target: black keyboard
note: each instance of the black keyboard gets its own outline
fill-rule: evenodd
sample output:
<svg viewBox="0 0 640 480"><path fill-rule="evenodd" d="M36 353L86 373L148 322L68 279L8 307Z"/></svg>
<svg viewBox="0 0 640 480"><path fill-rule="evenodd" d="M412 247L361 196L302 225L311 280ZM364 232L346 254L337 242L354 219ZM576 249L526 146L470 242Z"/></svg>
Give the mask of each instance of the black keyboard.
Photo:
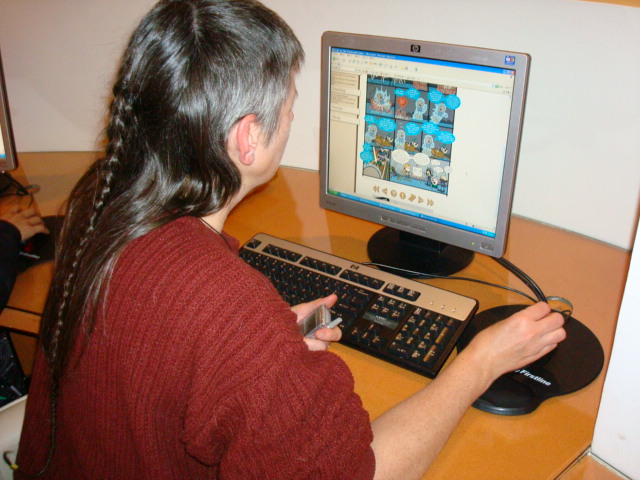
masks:
<svg viewBox="0 0 640 480"><path fill-rule="evenodd" d="M477 310L478 302L474 299L411 280L288 241L261 233L256 235L241 248L240 255L247 263L268 277L278 291L291 306L336 293L339 299L332 309L332 318L341 317L342 340L343 344L431 378L435 377L449 356L463 331Z"/></svg>

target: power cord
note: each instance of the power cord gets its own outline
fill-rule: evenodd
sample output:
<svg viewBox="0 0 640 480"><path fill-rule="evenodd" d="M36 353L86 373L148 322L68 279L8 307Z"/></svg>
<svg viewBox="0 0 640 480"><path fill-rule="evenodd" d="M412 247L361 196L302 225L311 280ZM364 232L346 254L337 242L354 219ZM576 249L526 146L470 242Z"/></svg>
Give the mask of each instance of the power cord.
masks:
<svg viewBox="0 0 640 480"><path fill-rule="evenodd" d="M0 172L0 198L4 197L15 196L21 197L25 196L29 196L30 199L28 207L31 207L34 202L34 197L32 196L40 190L40 185L32 185L24 186L18 181L9 174L11 173L4 171L6 172Z"/></svg>
<svg viewBox="0 0 640 480"><path fill-rule="evenodd" d="M547 302L547 297L542 291L535 281L520 269L511 262L503 257L490 257L494 260L519 278L526 285L530 288L535 295L538 301Z"/></svg>

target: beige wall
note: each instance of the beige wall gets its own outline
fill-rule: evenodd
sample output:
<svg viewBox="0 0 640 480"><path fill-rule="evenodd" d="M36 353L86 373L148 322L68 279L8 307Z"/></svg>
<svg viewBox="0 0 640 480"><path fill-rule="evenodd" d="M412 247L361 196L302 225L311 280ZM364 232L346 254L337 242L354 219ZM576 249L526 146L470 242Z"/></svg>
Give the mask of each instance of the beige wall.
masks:
<svg viewBox="0 0 640 480"><path fill-rule="evenodd" d="M264 0L289 21L302 40L309 58L298 83L299 96L294 126L284 164L317 170L318 166L319 70L319 39L322 31L330 29L473 45L528 52L533 59L514 209L515 213L574 231L629 249L635 229L640 188L640 144L637 140L640 123L637 113L640 102L640 57L636 53L640 23L640 8L572 0L403 0L396 2L377 0L325 0L319 3L294 0ZM97 148L115 66L128 32L154 0L66 0L28 1L0 0L0 38L14 119L17 146L19 151L52 151L89 150Z"/></svg>
<svg viewBox="0 0 640 480"><path fill-rule="evenodd" d="M637 454L640 450L640 417L637 412L640 404L640 384L637 371L640 360L640 350L638 346L640 335L640 271L640 230L637 234L626 286L618 321L613 347L595 428L592 450L594 454L632 479L640 480L640 459Z"/></svg>

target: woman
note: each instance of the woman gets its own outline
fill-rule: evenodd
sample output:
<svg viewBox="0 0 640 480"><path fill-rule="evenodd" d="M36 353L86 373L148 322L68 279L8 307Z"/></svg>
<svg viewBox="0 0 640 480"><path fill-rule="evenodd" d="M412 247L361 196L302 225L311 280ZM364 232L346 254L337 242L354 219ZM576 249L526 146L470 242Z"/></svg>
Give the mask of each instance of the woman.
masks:
<svg viewBox="0 0 640 480"><path fill-rule="evenodd" d="M31 208L23 209L17 205L0 214L0 313L4 308L8 301L14 285L19 268L19 256L21 243L26 241L38 233L49 233L41 217Z"/></svg>
<svg viewBox="0 0 640 480"><path fill-rule="evenodd" d="M131 37L113 92L106 156L89 170L72 192L51 290L43 320L42 348L37 358L19 453L17 478L194 478L363 479L392 477L409 479L424 472L467 407L499 374L529 362L550 350L562 338L562 318L540 303L499 327L482 334L428 387L370 424L345 364L326 350L327 342L339 339L339 329L319 332L320 340L304 342L295 321L320 304L332 305L334 296L290 309L265 278L237 258L237 242L222 232L227 215L248 192L272 178L284 151L293 117L294 77L304 57L301 46L287 25L274 13L252 0L164 0L151 10Z"/></svg>

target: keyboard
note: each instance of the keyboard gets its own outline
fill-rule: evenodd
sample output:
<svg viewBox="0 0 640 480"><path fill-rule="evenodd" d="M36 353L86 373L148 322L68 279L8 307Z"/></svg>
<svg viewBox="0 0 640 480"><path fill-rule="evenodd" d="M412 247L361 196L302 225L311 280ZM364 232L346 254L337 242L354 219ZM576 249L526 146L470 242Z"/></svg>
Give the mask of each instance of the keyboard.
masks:
<svg viewBox="0 0 640 480"><path fill-rule="evenodd" d="M331 311L333 318L341 317L342 338L340 343L433 379L451 354L457 341L478 308L478 302L474 299L415 281L263 233L258 233L240 249L240 257L251 266L266 275L284 299L291 305L307 302L334 293L338 294L338 301Z"/></svg>

